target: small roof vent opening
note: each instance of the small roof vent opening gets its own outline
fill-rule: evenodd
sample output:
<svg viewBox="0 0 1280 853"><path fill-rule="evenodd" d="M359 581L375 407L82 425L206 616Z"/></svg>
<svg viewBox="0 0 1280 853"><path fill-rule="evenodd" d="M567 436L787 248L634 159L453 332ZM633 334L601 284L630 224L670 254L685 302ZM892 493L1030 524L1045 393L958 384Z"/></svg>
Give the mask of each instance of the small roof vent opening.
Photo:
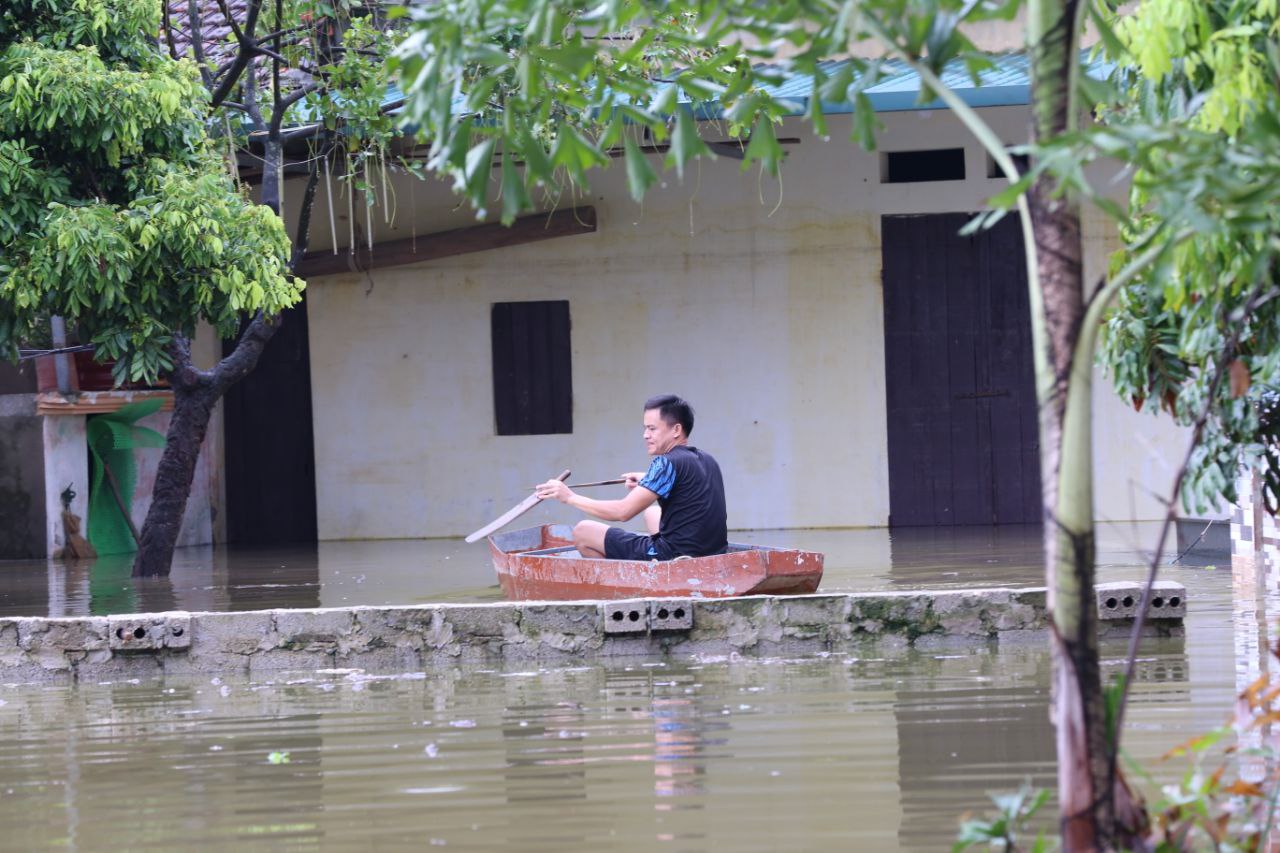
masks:
<svg viewBox="0 0 1280 853"><path fill-rule="evenodd" d="M949 148L912 151L886 152L881 153L881 183L908 183L965 180L964 148Z"/></svg>
<svg viewBox="0 0 1280 853"><path fill-rule="evenodd" d="M1019 176L1025 175L1029 169L1029 155L1020 153L1014 153L1010 152L1010 156L1013 161ZM993 157L989 154L986 155L987 173L987 178L1001 178L1005 177Z"/></svg>

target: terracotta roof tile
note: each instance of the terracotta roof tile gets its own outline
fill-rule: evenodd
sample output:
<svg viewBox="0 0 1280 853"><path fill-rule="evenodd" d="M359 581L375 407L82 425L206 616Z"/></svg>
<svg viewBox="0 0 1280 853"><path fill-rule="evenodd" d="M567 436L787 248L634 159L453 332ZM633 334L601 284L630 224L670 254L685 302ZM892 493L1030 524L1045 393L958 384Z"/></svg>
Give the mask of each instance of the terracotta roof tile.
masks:
<svg viewBox="0 0 1280 853"><path fill-rule="evenodd" d="M205 54L215 66L230 57L235 48L231 40L232 29L229 21L216 0L168 0L167 4L174 43L180 55L190 55L192 42L191 11L193 6L197 9L200 38ZM227 10L239 24L247 17L248 0L224 0Z"/></svg>

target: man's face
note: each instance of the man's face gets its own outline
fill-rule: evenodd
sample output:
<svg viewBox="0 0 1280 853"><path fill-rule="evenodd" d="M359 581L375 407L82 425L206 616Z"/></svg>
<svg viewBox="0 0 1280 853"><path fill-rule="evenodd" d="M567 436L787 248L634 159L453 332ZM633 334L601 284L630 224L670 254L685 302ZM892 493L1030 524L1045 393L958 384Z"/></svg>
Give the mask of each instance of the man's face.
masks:
<svg viewBox="0 0 1280 853"><path fill-rule="evenodd" d="M676 445L683 435L682 427L679 423L667 424L661 417L660 410L654 409L644 411L644 440L647 453L651 456L662 455Z"/></svg>

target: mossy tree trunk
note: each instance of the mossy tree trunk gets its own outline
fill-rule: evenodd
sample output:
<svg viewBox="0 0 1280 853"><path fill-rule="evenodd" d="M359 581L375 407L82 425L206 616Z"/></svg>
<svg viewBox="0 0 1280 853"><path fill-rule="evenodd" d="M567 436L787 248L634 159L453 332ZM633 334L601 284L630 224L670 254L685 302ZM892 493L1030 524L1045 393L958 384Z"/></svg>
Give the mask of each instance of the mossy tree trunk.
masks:
<svg viewBox="0 0 1280 853"><path fill-rule="evenodd" d="M1052 621L1051 644L1053 667L1051 707L1056 739L1061 839L1065 850L1099 850L1131 845L1136 827L1124 827L1132 810L1126 787L1113 788L1108 759L1108 730L1100 675L1094 595L1096 551L1092 471L1092 373L1097 330L1083 327L1089 300L1083 275L1080 208L1070 193L1054 196L1056 187L1050 175L1041 175L1027 197L1034 229L1041 316L1037 383L1040 411L1045 519L1046 577ZM1031 0L1028 7L1028 30L1032 75L1033 142L1042 143L1075 129L1080 115L1074 94L1083 3L1079 0Z"/></svg>

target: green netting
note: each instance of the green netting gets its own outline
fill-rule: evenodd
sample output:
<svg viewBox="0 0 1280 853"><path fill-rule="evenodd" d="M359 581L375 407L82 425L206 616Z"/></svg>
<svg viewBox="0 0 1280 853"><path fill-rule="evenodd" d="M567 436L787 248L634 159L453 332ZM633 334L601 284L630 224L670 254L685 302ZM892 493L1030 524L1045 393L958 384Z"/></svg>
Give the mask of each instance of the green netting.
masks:
<svg viewBox="0 0 1280 853"><path fill-rule="evenodd" d="M152 429L135 426L136 421L157 411L163 402L157 397L124 406L116 412L90 417L86 426L92 469L87 528L88 539L100 555L128 553L137 549L125 515L121 512L120 503L124 504L125 512L131 512L137 473L134 452L136 448L154 448L164 446L164 436ZM113 476L121 498L118 503L107 476L107 468Z"/></svg>

